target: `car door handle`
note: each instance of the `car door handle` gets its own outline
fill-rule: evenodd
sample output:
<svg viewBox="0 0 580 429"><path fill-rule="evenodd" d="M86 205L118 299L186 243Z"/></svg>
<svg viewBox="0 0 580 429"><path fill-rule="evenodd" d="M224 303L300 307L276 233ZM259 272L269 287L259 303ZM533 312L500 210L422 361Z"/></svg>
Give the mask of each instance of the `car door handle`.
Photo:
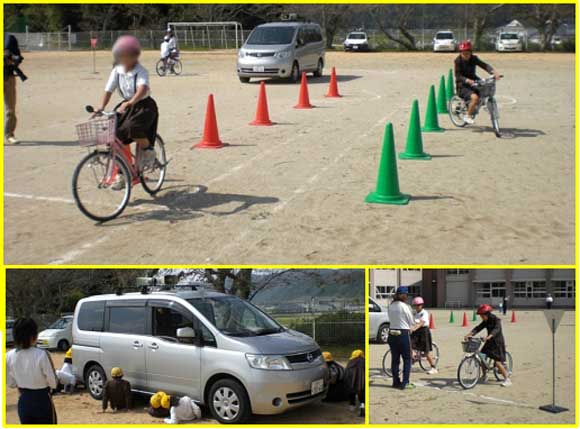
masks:
<svg viewBox="0 0 580 429"><path fill-rule="evenodd" d="M134 341L133 343L133 347L136 348L142 348L143 346L143 344L142 343L138 341Z"/></svg>
<svg viewBox="0 0 580 429"><path fill-rule="evenodd" d="M155 350L159 349L159 345L157 343L154 343L150 344L149 348L153 350Z"/></svg>

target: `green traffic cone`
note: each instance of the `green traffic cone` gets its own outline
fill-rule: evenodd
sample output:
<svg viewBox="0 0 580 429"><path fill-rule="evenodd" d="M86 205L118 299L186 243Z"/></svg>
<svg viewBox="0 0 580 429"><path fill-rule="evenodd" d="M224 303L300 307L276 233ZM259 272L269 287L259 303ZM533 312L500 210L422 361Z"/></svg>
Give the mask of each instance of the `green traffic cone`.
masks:
<svg viewBox="0 0 580 429"><path fill-rule="evenodd" d="M453 79L453 73L451 69L449 69L447 80L446 89L447 95L446 93L447 101L450 101L454 94L454 87L455 87Z"/></svg>
<svg viewBox="0 0 580 429"><path fill-rule="evenodd" d="M442 132L445 130L443 128L439 127L437 113L437 108L435 98L435 90L434 85L431 85L429 93L426 111L425 121L424 125L422 129L423 132Z"/></svg>
<svg viewBox="0 0 580 429"><path fill-rule="evenodd" d="M454 314L452 309L451 311L449 321L449 323L454 323Z"/></svg>
<svg viewBox="0 0 580 429"><path fill-rule="evenodd" d="M477 321L477 315L475 310L473 310L472 321Z"/></svg>
<svg viewBox="0 0 580 429"><path fill-rule="evenodd" d="M380 163L379 167L376 191L368 194L365 200L368 203L389 204L404 205L409 202L410 196L400 193L395 150L393 127L389 122L386 126Z"/></svg>
<svg viewBox="0 0 580 429"><path fill-rule="evenodd" d="M423 151L423 146L420 122L419 105L417 100L414 100L412 106L410 119L405 150L404 152L399 153L399 158L405 160L411 159L414 160L430 160L431 156Z"/></svg>
<svg viewBox="0 0 580 429"><path fill-rule="evenodd" d="M448 114L447 103L447 94L444 75L441 75L437 96L437 112L440 114Z"/></svg>

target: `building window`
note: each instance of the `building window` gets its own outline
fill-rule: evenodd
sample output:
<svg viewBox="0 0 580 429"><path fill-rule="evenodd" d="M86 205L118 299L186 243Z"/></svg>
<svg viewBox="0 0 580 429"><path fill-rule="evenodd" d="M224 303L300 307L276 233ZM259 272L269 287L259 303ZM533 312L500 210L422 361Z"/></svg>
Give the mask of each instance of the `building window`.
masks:
<svg viewBox="0 0 580 429"><path fill-rule="evenodd" d="M556 298L575 298L575 280L559 280L557 281L553 281L553 296Z"/></svg>
<svg viewBox="0 0 580 429"><path fill-rule="evenodd" d="M416 271L420 272L422 269L409 268L405 268L401 270L404 271Z"/></svg>
<svg viewBox="0 0 580 429"><path fill-rule="evenodd" d="M447 272L448 275L464 275L469 274L469 269L448 269Z"/></svg>
<svg viewBox="0 0 580 429"><path fill-rule="evenodd" d="M479 297L486 298L500 298L505 296L505 292L506 290L505 286L505 282L487 282L485 283L476 283L476 290Z"/></svg>
<svg viewBox="0 0 580 429"><path fill-rule="evenodd" d="M378 286L377 284L376 289L376 294L375 298L379 300L388 300L392 299L396 289L396 286Z"/></svg>
<svg viewBox="0 0 580 429"><path fill-rule="evenodd" d="M512 282L514 293L515 298L544 298L546 295L546 281L518 281L516 282Z"/></svg>

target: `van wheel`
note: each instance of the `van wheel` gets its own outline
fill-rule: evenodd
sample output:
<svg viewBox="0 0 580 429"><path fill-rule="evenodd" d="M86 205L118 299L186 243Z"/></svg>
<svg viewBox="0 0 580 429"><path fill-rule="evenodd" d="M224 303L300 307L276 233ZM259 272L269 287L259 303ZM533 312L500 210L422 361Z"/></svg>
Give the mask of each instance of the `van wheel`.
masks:
<svg viewBox="0 0 580 429"><path fill-rule="evenodd" d="M292 68L291 73L289 77L289 81L293 83L298 83L300 79L300 70L299 66L297 62L294 62Z"/></svg>
<svg viewBox="0 0 580 429"><path fill-rule="evenodd" d="M243 386L236 381L229 379L222 379L213 384L209 393L208 404L213 417L221 423L234 424L244 423L251 417L251 408L248 396Z"/></svg>
<svg viewBox="0 0 580 429"><path fill-rule="evenodd" d="M313 72L313 76L316 77L322 77L323 73L323 69L324 65L322 59L320 59L318 60L317 69Z"/></svg>
<svg viewBox="0 0 580 429"><path fill-rule="evenodd" d="M381 344L386 344L388 340L389 325L388 324L385 324L381 325L378 331L377 338L377 342Z"/></svg>
<svg viewBox="0 0 580 429"><path fill-rule="evenodd" d="M248 77L241 77L240 75L239 79L241 83L248 83L250 82L250 78Z"/></svg>
<svg viewBox="0 0 580 429"><path fill-rule="evenodd" d="M85 374L85 386L88 390L92 398L97 400L101 400L103 396L104 386L106 381L106 377L105 373L103 369L100 365L96 364L88 368Z"/></svg>
<svg viewBox="0 0 580 429"><path fill-rule="evenodd" d="M58 342L57 347L59 351L67 351L70 347L69 343L67 340L63 339Z"/></svg>

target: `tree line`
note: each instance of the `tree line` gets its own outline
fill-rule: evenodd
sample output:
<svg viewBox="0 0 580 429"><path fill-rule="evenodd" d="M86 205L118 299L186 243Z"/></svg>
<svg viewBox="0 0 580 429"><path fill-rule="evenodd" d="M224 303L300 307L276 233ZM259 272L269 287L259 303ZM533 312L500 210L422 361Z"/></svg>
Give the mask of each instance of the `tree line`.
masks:
<svg viewBox="0 0 580 429"><path fill-rule="evenodd" d="M26 24L31 32L61 31L70 24L73 31L89 31L163 29L169 21L192 21L196 22L229 21L240 21L245 29L250 29L259 24L278 19L284 14L295 13L301 18L318 22L322 25L329 48L336 34L359 27L378 29L391 41L408 50L418 50L418 42L410 30L421 28L469 28L476 49L480 47L484 31L507 23L515 18L525 25L537 29L542 50L547 49L553 36L564 20L575 20L575 4L386 4L380 5L330 4L170 4L6 4L4 8L5 26L9 31L16 31Z"/></svg>

